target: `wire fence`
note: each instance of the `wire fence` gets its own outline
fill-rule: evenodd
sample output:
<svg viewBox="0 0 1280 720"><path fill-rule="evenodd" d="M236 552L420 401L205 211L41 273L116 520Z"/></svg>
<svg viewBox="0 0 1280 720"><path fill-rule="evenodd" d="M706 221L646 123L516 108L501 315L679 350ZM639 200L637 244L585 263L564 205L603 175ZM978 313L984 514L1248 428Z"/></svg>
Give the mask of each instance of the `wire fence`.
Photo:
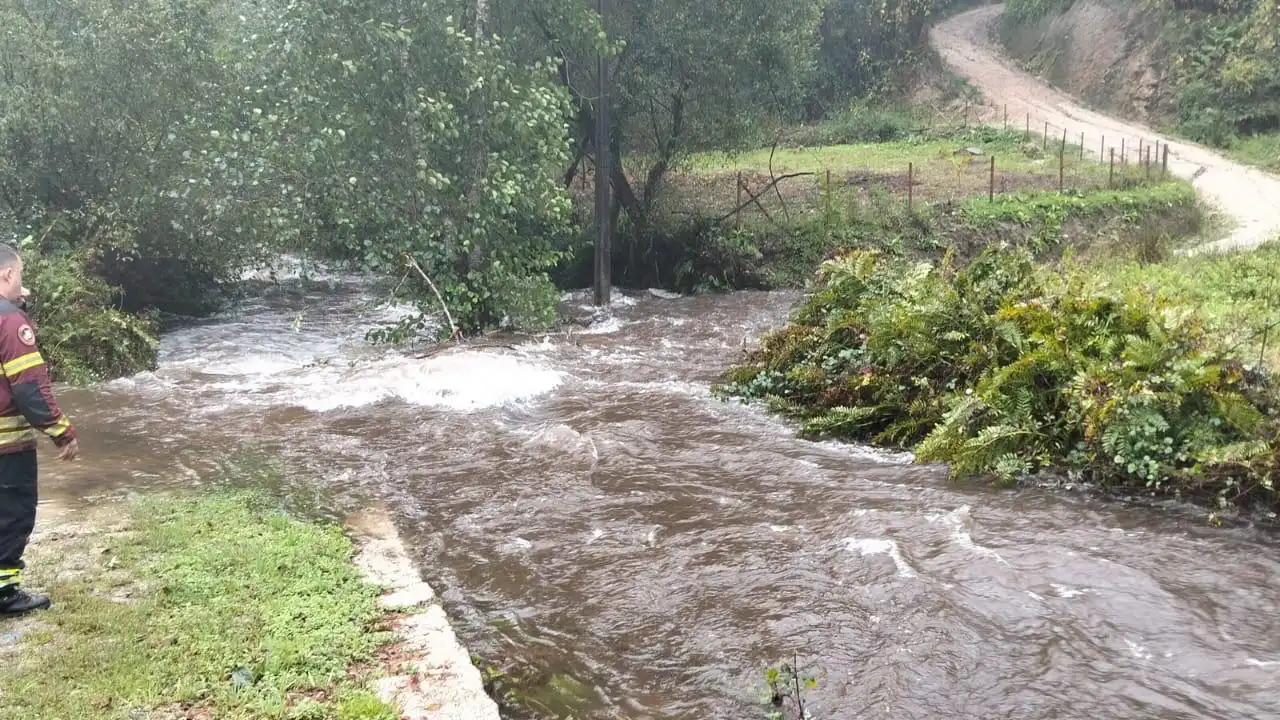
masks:
<svg viewBox="0 0 1280 720"><path fill-rule="evenodd" d="M924 204L944 204L985 199L993 203L1005 196L1035 192L1088 192L1111 188L1129 188L1165 179L1169 174L1169 147L1161 139L1092 136L1089 128L1074 130L1024 113L1015 126L1003 108L995 123L967 111L959 121L935 122L915 129L916 142L805 150L816 169L788 172L785 164L770 172L751 167L730 171L686 174L674 181L685 206L676 212L731 215L738 224L756 215L772 219L780 213L818 211L832 202L900 202L910 211ZM894 147L889 157L879 149Z"/></svg>
<svg viewBox="0 0 1280 720"><path fill-rule="evenodd" d="M1170 149L1163 140L1120 135L1106 136L1091 126L1065 127L1025 112L1014 118L1005 107L966 108L959 117L932 117L909 131L907 141L774 149L765 160L758 151L744 160L670 173L665 181L661 210L677 215L707 217L738 224L758 218L770 220L830 210L832 203L904 207L911 211L925 206L986 200L993 203L1007 196L1043 192L1090 192L1110 188L1123 189L1163 180L1169 176ZM587 162L570 190L589 201L595 180ZM645 176L637 167L636 180Z"/></svg>

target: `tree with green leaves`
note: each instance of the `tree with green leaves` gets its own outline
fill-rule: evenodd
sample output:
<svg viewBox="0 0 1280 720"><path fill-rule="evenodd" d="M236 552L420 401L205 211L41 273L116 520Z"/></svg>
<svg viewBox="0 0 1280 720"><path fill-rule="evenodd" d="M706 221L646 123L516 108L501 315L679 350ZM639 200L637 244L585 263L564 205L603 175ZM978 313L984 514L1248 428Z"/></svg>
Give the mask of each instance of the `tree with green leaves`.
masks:
<svg viewBox="0 0 1280 720"><path fill-rule="evenodd" d="M545 63L513 61L499 37L476 37L464 28L466 6L442 1L385 3L362 0L298 0L285 6L271 35L247 46L262 91L243 134L226 138L226 154L242 144L251 148L242 165L265 156L272 193L271 222L303 249L358 258L369 271L406 276L403 286L416 286L425 313L402 326L402 332L422 328L443 302L462 331L480 330L508 321L516 325L546 325L556 294L546 274L566 245L570 200L558 181L568 154L566 94L555 85L554 68Z"/></svg>
<svg viewBox="0 0 1280 720"><path fill-rule="evenodd" d="M769 130L794 109L813 70L817 26L825 0L804 0L782 3L760 0L732 3L691 0L645 0L613 4L602 30L593 2L585 0L534 0L495 7L493 24L498 31L510 35L525 58L552 55L558 59L561 84L570 92L574 105L574 160L563 176L568 185L592 149L597 52L610 52L612 166L608 170L618 206L641 233L649 226L669 172L697 150L737 150L767 141Z"/></svg>

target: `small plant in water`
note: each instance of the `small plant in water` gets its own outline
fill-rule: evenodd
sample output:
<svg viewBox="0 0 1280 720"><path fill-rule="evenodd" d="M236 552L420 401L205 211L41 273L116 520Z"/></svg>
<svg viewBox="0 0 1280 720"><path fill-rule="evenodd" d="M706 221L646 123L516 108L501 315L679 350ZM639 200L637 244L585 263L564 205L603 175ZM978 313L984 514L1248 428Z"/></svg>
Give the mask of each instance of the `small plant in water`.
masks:
<svg viewBox="0 0 1280 720"><path fill-rule="evenodd" d="M770 667L765 670L766 687L762 700L770 708L766 716L768 720L809 720L810 716L805 706L804 691L816 689L818 680L810 673L799 668L798 658L794 656L792 662Z"/></svg>

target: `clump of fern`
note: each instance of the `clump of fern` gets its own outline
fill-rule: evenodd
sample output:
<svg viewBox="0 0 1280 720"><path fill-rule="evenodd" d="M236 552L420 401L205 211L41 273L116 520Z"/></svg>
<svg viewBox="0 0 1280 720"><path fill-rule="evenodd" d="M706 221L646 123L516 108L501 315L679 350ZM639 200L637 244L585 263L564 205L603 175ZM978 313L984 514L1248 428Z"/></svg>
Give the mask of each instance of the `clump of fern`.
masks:
<svg viewBox="0 0 1280 720"><path fill-rule="evenodd" d="M1073 470L1097 482L1214 498L1220 504L1251 502L1280 506L1272 484L1280 474L1280 385L1260 369L1250 368L1215 341L1197 312L1139 288L1121 292L1102 289L1079 269L1038 266L1027 251L990 249L961 269L945 258L937 263L915 263L865 250L849 251L826 262L819 271L819 288L786 328L763 339L760 349L727 373L721 394L764 401L801 420L806 434L846 438L912 450L919 460L947 462L954 476L988 475L1007 483L1049 470Z"/></svg>

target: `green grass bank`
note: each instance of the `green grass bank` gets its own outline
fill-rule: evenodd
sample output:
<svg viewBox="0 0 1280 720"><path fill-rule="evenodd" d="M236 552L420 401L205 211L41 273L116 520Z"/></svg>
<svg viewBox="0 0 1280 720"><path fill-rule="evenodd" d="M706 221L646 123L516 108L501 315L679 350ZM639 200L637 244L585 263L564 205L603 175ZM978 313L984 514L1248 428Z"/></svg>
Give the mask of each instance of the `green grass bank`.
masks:
<svg viewBox="0 0 1280 720"><path fill-rule="evenodd" d="M256 495L223 492L195 497L155 497L103 505L38 537L28 554L29 584L48 591L55 601L53 609L6 625L6 647L0 653L0 719L96 720L159 718L394 720L399 715L370 692L370 681L380 672L379 651L392 637L376 602L380 589L365 582L352 562L354 547L339 527L299 521L279 511Z"/></svg>

